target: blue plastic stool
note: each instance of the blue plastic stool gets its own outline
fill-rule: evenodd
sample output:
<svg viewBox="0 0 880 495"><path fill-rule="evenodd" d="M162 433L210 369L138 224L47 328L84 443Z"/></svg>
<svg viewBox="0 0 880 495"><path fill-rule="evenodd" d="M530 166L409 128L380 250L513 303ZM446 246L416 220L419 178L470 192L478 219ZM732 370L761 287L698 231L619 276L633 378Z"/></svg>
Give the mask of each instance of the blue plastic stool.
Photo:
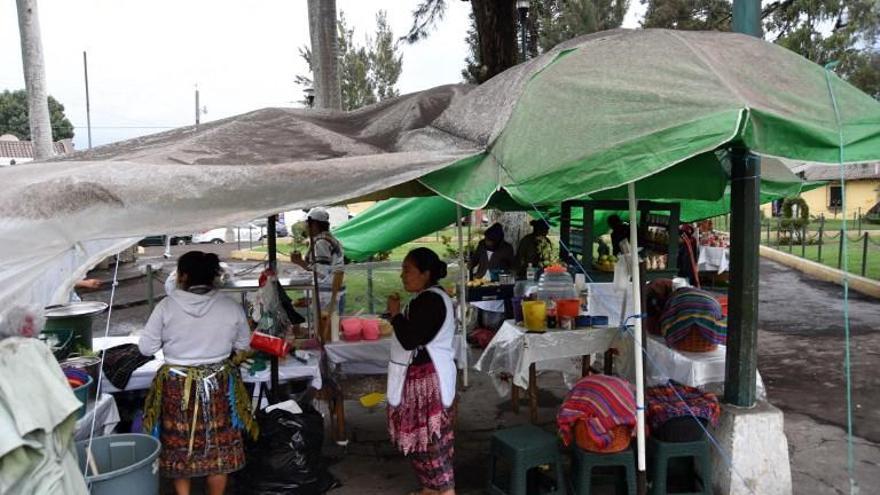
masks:
<svg viewBox="0 0 880 495"><path fill-rule="evenodd" d="M625 471L625 478L628 494L633 495L637 494L635 459L635 454L632 448L628 448L620 452L605 454L588 452L576 446L573 446L572 474L576 495L590 495L592 490L593 468L600 467L623 467Z"/></svg>
<svg viewBox="0 0 880 495"><path fill-rule="evenodd" d="M691 442L666 442L658 440L652 437L648 441L648 453L650 460L650 477L652 481L651 495L667 495L668 464L670 459L682 457L692 458L695 465L699 466L700 476L696 477L701 491L684 493L676 492L676 495L712 495L712 468L708 443L707 439Z"/></svg>
<svg viewBox="0 0 880 495"><path fill-rule="evenodd" d="M556 436L531 425L526 425L495 432L491 438L489 466L488 493L498 495L527 495L527 474L530 469L540 466L552 464L555 468L556 482L556 490L552 494L565 494L565 483ZM496 483L496 463L499 458L506 460L511 466L509 493L498 487Z"/></svg>

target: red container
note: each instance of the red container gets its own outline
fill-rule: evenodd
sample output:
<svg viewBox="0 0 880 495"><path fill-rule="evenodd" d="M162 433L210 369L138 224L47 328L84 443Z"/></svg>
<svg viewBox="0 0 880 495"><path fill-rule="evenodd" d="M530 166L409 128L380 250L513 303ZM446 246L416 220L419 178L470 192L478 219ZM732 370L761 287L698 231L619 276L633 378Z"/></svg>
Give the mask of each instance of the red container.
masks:
<svg viewBox="0 0 880 495"><path fill-rule="evenodd" d="M557 317L563 317L576 318L580 312L580 299L561 299L556 302L556 309Z"/></svg>
<svg viewBox="0 0 880 495"><path fill-rule="evenodd" d="M254 332L251 337L250 347L255 350L261 351L273 356L280 357L284 356L289 352L290 347L287 341L279 337L273 336L259 332Z"/></svg>
<svg viewBox="0 0 880 495"><path fill-rule="evenodd" d="M725 317L729 316L728 315L728 296L726 295L719 295L715 297L718 301L721 307L722 315Z"/></svg>

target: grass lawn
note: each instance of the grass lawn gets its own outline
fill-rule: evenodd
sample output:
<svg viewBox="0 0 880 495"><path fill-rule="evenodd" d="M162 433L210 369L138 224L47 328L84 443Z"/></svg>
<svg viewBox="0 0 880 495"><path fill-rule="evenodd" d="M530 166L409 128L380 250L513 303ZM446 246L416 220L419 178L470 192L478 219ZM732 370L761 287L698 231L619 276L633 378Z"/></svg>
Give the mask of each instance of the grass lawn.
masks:
<svg viewBox="0 0 880 495"><path fill-rule="evenodd" d="M805 258L821 263L837 269L840 250L839 239L831 241L826 241L822 247L822 260L818 258L819 250L818 245L806 246L803 250L799 244L791 247L784 245L777 247L773 241L770 247L799 256L803 253ZM875 280L880 280L880 233L870 236L867 253L867 259L865 276ZM863 253L863 238L853 241L854 236L850 235L848 242L847 250L848 256L849 272L861 276ZM762 236L762 243L766 244L766 239Z"/></svg>

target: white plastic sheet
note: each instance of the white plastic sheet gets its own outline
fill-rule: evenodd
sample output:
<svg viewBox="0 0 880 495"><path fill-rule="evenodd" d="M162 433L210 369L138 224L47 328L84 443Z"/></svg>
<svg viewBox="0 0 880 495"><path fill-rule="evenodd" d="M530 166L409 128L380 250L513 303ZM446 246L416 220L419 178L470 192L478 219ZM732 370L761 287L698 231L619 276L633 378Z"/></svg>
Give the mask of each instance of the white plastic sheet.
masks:
<svg viewBox="0 0 880 495"><path fill-rule="evenodd" d="M723 273L729 270L730 259L729 248L705 246L701 246L698 261L698 270L701 271Z"/></svg>
<svg viewBox="0 0 880 495"><path fill-rule="evenodd" d="M562 373L569 388L581 377L581 356L602 353L613 345L620 332L615 328L596 328L572 330L551 330L544 333L527 333L526 329L518 326L511 320L506 320L475 365L475 369L490 375L500 397L508 396L510 392L510 381L501 378L505 376L512 377L513 384L522 388L528 387L530 365L535 363L537 371L557 371Z"/></svg>

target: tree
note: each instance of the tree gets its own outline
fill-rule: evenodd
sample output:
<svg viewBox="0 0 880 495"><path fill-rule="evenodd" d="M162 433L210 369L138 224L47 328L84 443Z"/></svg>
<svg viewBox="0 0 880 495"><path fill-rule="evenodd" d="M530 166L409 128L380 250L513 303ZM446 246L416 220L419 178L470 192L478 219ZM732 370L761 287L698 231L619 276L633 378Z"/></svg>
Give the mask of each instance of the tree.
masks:
<svg viewBox="0 0 880 495"><path fill-rule="evenodd" d="M46 83L44 59L43 58L39 19L36 0L17 0L17 6L25 84L27 91L29 126L29 135L34 145L34 157L38 160L51 157L53 153L51 124Z"/></svg>
<svg viewBox="0 0 880 495"><path fill-rule="evenodd" d="M337 109L341 108L340 80L338 70L338 54L336 20L336 0L308 0L308 10L311 50L315 63L310 65L313 75L316 108Z"/></svg>
<svg viewBox="0 0 880 495"><path fill-rule="evenodd" d="M850 82L875 98L880 97L880 57L877 42L880 35L880 3L875 0L776 0L764 6L762 16L765 39L781 45L821 65L837 60L840 64L836 72ZM689 30L730 30L732 15L732 3L728 0L641 0L648 5L643 27L654 27Z"/></svg>
<svg viewBox="0 0 880 495"><path fill-rule="evenodd" d="M29 122L28 99L26 90L9 91L5 90L0 95L0 134L12 134L22 140L31 140L31 132ZM64 114L64 106L51 96L48 96L48 104L51 121L52 133L52 139L56 141L63 139L68 139L74 136L73 126Z"/></svg>
<svg viewBox="0 0 880 495"><path fill-rule="evenodd" d="M629 0L531 0L526 29L528 33L527 51L531 56L535 56L563 41L582 35L598 31L620 27L629 5ZM521 61L521 51L516 47L522 42L517 35L517 20L515 2L472 1L471 24L466 37L470 50L462 76L465 81L479 84ZM414 23L409 34L402 39L412 43L428 37L430 26L442 20L446 7L445 0L424 0L414 12ZM504 49L497 49L503 43Z"/></svg>
<svg viewBox="0 0 880 495"><path fill-rule="evenodd" d="M376 16L376 26L375 39L367 36L364 43L360 45L354 41L354 29L349 27L344 13L340 12L337 22L337 44L339 48L339 66L341 97L341 108L346 111L352 110L399 95L396 85L402 70L402 57L394 42L394 34L388 24L385 11L379 11ZM299 54L312 68L312 52L306 47L300 47ZM312 80L306 76L298 75L295 79L296 84L308 87L312 84Z"/></svg>

